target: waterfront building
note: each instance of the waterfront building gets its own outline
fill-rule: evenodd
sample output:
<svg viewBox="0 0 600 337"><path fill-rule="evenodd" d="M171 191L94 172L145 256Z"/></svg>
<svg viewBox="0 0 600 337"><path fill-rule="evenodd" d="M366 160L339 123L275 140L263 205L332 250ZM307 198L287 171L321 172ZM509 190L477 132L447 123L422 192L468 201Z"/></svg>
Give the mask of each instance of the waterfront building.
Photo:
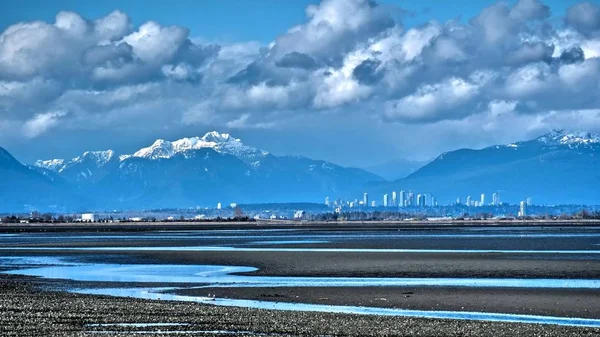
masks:
<svg viewBox="0 0 600 337"><path fill-rule="evenodd" d="M519 212L518 216L520 217L524 217L527 216L527 205L526 201L521 201L520 204Z"/></svg>
<svg viewBox="0 0 600 337"><path fill-rule="evenodd" d="M81 215L81 221L84 222L95 222L96 219L96 215L92 213L85 213Z"/></svg>
<svg viewBox="0 0 600 337"><path fill-rule="evenodd" d="M373 200L371 203L371 207L376 207L376 202Z"/></svg>
<svg viewBox="0 0 600 337"><path fill-rule="evenodd" d="M384 194L383 199L383 207L389 207L389 202L388 198L389 200L388 194Z"/></svg>
<svg viewBox="0 0 600 337"><path fill-rule="evenodd" d="M529 196L526 200L527 207L528 206L532 206L532 198L530 197Z"/></svg>
<svg viewBox="0 0 600 337"><path fill-rule="evenodd" d="M467 206L470 207L472 206L472 203L471 196L467 196L466 203Z"/></svg>
<svg viewBox="0 0 600 337"><path fill-rule="evenodd" d="M406 192L403 190L401 190L400 193L400 199L399 206L401 207L405 207L406 205Z"/></svg>
<svg viewBox="0 0 600 337"><path fill-rule="evenodd" d="M482 193L480 197L479 207L480 206L485 206L485 194Z"/></svg>
<svg viewBox="0 0 600 337"><path fill-rule="evenodd" d="M325 200L325 204L328 208L330 205L330 201L329 197L326 197Z"/></svg>
<svg viewBox="0 0 600 337"><path fill-rule="evenodd" d="M367 207L369 206L369 202L368 193L364 193L363 196L363 204Z"/></svg>
<svg viewBox="0 0 600 337"><path fill-rule="evenodd" d="M222 209L222 205L219 201L219 203L217 203L217 210L221 210Z"/></svg>
<svg viewBox="0 0 600 337"><path fill-rule="evenodd" d="M394 190L392 193L392 197L391 206L396 207L394 206L398 206L397 201L397 194Z"/></svg>

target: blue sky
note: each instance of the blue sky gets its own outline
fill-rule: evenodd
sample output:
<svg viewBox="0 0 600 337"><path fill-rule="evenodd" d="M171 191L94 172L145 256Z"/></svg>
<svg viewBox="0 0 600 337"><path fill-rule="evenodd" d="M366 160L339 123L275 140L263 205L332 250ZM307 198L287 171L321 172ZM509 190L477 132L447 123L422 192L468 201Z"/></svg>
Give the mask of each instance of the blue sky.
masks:
<svg viewBox="0 0 600 337"><path fill-rule="evenodd" d="M265 43L272 41L275 37L294 25L301 24L305 19L304 9L311 4L318 4L319 0L220 0L208 1L180 0L176 1L154 0L133 0L129 1L113 0L92 1L64 0L45 1L41 0L3 0L0 15L0 31L19 21L29 21L40 20L52 22L57 12L65 10L74 11L87 18L98 18L118 9L128 14L136 26L151 19L166 25L180 25L189 28L192 36L203 38L210 41L240 41L255 40ZM445 21L456 18L468 19L474 16L483 8L497 1L491 0L457 0L453 1L425 0L414 1L408 0L388 0L380 3L397 5L409 11L404 20L407 26L419 25L430 19ZM554 15L560 16L564 14L567 8L575 4L578 0L554 0L544 2L551 6Z"/></svg>
<svg viewBox="0 0 600 337"><path fill-rule="evenodd" d="M53 157L72 158L87 150L113 149L120 153L130 153L160 138L171 140L203 134L213 130L230 133L249 144L277 154L303 155L347 165L369 166L402 157L423 160L460 147L476 148L531 138L558 127L600 132L600 0L513 0L505 2L490 0L377 0L375 7L370 0L292 0L147 1L3 0L0 13L0 143L25 163Z"/></svg>

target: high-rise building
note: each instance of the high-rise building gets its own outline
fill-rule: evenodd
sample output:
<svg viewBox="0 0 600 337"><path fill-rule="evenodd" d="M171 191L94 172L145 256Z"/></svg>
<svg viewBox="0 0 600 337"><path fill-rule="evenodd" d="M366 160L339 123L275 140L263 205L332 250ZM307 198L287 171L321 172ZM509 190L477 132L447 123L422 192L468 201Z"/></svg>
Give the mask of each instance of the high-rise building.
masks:
<svg viewBox="0 0 600 337"><path fill-rule="evenodd" d="M493 192L492 199L492 205L496 206L499 205L499 199L498 197L499 195L496 191L494 194Z"/></svg>
<svg viewBox="0 0 600 337"><path fill-rule="evenodd" d="M415 194L411 191L409 191L407 199L407 206L412 206L412 207L416 206L415 198L416 198Z"/></svg>
<svg viewBox="0 0 600 337"><path fill-rule="evenodd" d="M456 200L456 204L459 205L461 204L461 199L459 196Z"/></svg>
<svg viewBox="0 0 600 337"><path fill-rule="evenodd" d="M436 197L432 195L431 198L431 206L433 207L437 206L437 202Z"/></svg>
<svg viewBox="0 0 600 337"><path fill-rule="evenodd" d="M392 197L391 206L395 207L398 206L397 201L397 194L394 190L392 193Z"/></svg>
<svg viewBox="0 0 600 337"><path fill-rule="evenodd" d="M527 205L526 201L521 201L520 204L519 213L519 217L523 217L527 216Z"/></svg>
<svg viewBox="0 0 600 337"><path fill-rule="evenodd" d="M485 194L482 193L480 199L479 207L480 206L485 206Z"/></svg>
<svg viewBox="0 0 600 337"><path fill-rule="evenodd" d="M325 204L328 208L330 205L330 201L329 197L326 197L325 200Z"/></svg>
<svg viewBox="0 0 600 337"><path fill-rule="evenodd" d="M219 201L219 203L217 203L217 210L221 210L222 209L222 205Z"/></svg>
<svg viewBox="0 0 600 337"><path fill-rule="evenodd" d="M389 199L388 194L384 194L383 199L383 207L389 207Z"/></svg>
<svg viewBox="0 0 600 337"><path fill-rule="evenodd" d="M376 207L376 202L374 201L371 202L371 207Z"/></svg>
<svg viewBox="0 0 600 337"><path fill-rule="evenodd" d="M527 207L528 206L532 206L532 198L530 197L529 196L526 200Z"/></svg>
<svg viewBox="0 0 600 337"><path fill-rule="evenodd" d="M425 199L425 195L419 194L417 196L416 206L421 207L425 207L426 204Z"/></svg>
<svg viewBox="0 0 600 337"><path fill-rule="evenodd" d="M405 207L406 205L406 193L403 189L402 191L400 191L400 198L399 205L401 207Z"/></svg>
<svg viewBox="0 0 600 337"><path fill-rule="evenodd" d="M364 193L363 198L363 206L364 204L366 208L367 207L369 206L369 202L368 193Z"/></svg>
<svg viewBox="0 0 600 337"><path fill-rule="evenodd" d="M470 207L472 206L472 203L471 196L467 196L466 203L467 206Z"/></svg>

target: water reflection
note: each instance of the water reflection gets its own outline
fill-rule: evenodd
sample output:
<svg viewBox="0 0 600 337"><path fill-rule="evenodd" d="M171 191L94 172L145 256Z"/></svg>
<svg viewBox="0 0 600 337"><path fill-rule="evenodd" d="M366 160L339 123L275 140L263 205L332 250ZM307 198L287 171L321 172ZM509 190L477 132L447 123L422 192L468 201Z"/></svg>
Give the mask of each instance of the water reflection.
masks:
<svg viewBox="0 0 600 337"><path fill-rule="evenodd" d="M592 319L546 316L510 314L477 312L437 311L414 310L352 306L342 306L296 303L274 302L263 301L213 298L177 295L160 292L168 289L161 288L147 288L143 289L135 288L124 289L117 288L115 289L86 289L74 290L75 293L129 297L147 299L153 299L181 301L226 306L245 307L249 308L279 310L338 313L372 315L398 316L409 317L443 319L476 320L483 321L548 324L585 327L600 327L600 319Z"/></svg>
<svg viewBox="0 0 600 337"><path fill-rule="evenodd" d="M211 287L335 287L402 286L473 287L484 288L548 288L571 289L600 289L600 280L588 279L523 279L501 278L387 278L335 277L251 276L237 274L255 272L257 268L242 266L185 265L126 264L82 264L78 265L63 265L20 269L8 271L6 273L54 279L64 279L76 281L105 282L119 282L199 284Z"/></svg>

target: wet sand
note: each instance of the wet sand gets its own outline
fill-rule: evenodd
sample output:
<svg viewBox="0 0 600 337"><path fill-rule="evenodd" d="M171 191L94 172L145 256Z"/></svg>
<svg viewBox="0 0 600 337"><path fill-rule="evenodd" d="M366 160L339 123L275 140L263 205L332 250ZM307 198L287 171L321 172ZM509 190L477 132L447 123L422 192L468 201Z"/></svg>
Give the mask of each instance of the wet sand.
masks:
<svg viewBox="0 0 600 337"><path fill-rule="evenodd" d="M261 238L246 237L249 233L229 228L230 233L166 233L164 238L144 238L130 232L116 233L115 237L78 237L78 232L61 233L58 238L42 235L31 239L27 236L7 237L0 240L0 256L55 256L70 257L86 263L216 265L257 267L257 271L243 274L249 276L460 278L593 279L600 279L600 255L589 253L564 254L500 253L442 253L285 251L269 250L265 248L405 248L470 249L487 248L555 250L576 249L600 249L600 236L580 235L587 233L598 234L599 228L534 228L535 233L551 233L550 237L521 236L502 238L493 228L494 237L389 237L399 229L383 229L375 236L361 240L309 242L331 234L329 229L301 230L311 235L302 238L306 243L269 244ZM66 335L83 335L78 332L88 329L84 324L102 320L135 322L168 320L194 322L201 317L203 328L233 331L246 331L298 335L365 335L435 336L574 335L600 335L600 329L580 329L546 325L518 324L423 319L260 310L83 295L68 294L40 289L66 289L70 286L91 287L96 285L57 280L38 280L22 277L23 286L14 283L15 278L0 274L0 286L3 290L0 305L0 322L14 331L29 331L26 323L18 323L16 319L24 319L40 329L47 323L39 317L52 321ZM600 291L596 289L453 288L445 287L321 287L231 288L179 289L178 294L198 296L214 295L220 298L251 299L267 301L429 310L471 311L600 319ZM251 247L257 251L178 251L176 247L168 250L150 247L220 246ZM283 233L266 234L269 240L280 240L289 234ZM444 227L423 232L451 233L455 230ZM351 230L345 229L343 233L367 233L364 229ZM131 251L126 247L147 247L148 251ZM58 329L45 335L60 336ZM5 330L0 327L0 335L12 335ZM57 250L37 250L41 247L53 247ZM107 252L97 248L115 247ZM116 284L125 288L135 284ZM402 229L410 234L415 229ZM514 230L506 227L507 234Z"/></svg>
<svg viewBox="0 0 600 337"><path fill-rule="evenodd" d="M0 335L25 337L42 336L62 337L67 336L129 336L133 335L172 336L174 332L188 336L335 336L494 336L596 336L600 333L598 329L546 325L412 318L263 310L215 306L167 301L142 300L126 298L74 294L39 288L47 286L43 281L27 278L0 275ZM164 326L144 326L149 323L174 323L183 325ZM121 323L138 324L142 326L131 325L127 326Z"/></svg>
<svg viewBox="0 0 600 337"><path fill-rule="evenodd" d="M576 290L538 289L512 289L450 288L422 287L312 287L270 287L268 288L205 288L180 290L173 293L190 296L215 296L219 298L249 299L253 300L283 302L297 302L317 304L396 308L416 310L429 310L485 312L553 316L564 316L586 318L600 318L600 291L581 289Z"/></svg>

